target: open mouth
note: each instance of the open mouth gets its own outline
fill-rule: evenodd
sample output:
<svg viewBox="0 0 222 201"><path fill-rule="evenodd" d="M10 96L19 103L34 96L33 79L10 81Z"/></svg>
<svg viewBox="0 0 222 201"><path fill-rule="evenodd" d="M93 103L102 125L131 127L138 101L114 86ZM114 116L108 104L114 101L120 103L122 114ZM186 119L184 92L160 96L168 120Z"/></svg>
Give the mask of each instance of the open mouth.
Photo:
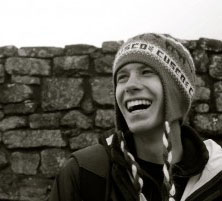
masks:
<svg viewBox="0 0 222 201"><path fill-rule="evenodd" d="M144 110L148 109L151 106L152 102L153 101L142 99L144 100L135 100L127 101L126 106L127 110L131 113Z"/></svg>

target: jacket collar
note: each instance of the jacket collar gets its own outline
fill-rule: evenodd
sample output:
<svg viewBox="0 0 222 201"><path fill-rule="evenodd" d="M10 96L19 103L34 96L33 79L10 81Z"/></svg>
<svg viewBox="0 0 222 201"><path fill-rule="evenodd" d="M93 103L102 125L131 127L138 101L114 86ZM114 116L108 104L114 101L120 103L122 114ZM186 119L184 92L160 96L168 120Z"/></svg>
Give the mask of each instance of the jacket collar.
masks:
<svg viewBox="0 0 222 201"><path fill-rule="evenodd" d="M201 172L204 168L209 158L209 154L207 149L204 143L195 130L188 126L182 126L181 128L181 132L183 149L183 153L181 161L177 163L173 166L173 174L174 176L185 177L189 177L197 174Z"/></svg>
<svg viewBox="0 0 222 201"><path fill-rule="evenodd" d="M197 132L189 126L185 125L184 124L181 128L181 136L183 148L183 153L181 161L173 165L173 174L174 176L183 177L189 177L197 174L201 172L204 168L209 158L209 154L207 149L203 141ZM134 145L132 133L128 131L126 135L125 136L128 147L134 156L136 156L135 145ZM103 141L103 144L109 145L120 148L115 144L117 143L113 143L113 135L112 135L108 138L106 138L105 143Z"/></svg>

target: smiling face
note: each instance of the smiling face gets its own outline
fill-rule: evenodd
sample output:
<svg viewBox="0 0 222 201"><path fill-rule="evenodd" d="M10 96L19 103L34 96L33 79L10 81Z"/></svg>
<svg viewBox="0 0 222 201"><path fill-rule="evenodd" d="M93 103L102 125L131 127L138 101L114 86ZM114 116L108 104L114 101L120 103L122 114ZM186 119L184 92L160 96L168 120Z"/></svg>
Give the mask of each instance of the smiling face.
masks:
<svg viewBox="0 0 222 201"><path fill-rule="evenodd" d="M163 89L161 81L158 75L149 67L143 64L139 63L131 63L124 66L117 72L116 81L116 98L118 106L127 124L130 131L134 133L139 133L143 134L154 129L162 128L163 122Z"/></svg>

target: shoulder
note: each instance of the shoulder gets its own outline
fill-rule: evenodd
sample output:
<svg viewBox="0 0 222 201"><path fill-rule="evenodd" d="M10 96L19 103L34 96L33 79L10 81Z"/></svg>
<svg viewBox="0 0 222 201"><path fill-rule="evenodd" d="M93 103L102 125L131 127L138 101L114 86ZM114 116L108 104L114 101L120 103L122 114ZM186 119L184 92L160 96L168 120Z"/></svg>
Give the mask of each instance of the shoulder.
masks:
<svg viewBox="0 0 222 201"><path fill-rule="evenodd" d="M100 144L96 144L77 151L72 153L71 158L75 158L76 162L77 162L79 167L91 172L102 177L106 177L108 172L109 166L109 158L106 150L104 146Z"/></svg>
<svg viewBox="0 0 222 201"><path fill-rule="evenodd" d="M222 147L219 145L214 141L210 139L206 140L204 142L209 153L209 158L208 162L206 166L208 169L213 170L218 169L218 171L221 171L222 169L222 165L221 167L222 161Z"/></svg>
<svg viewBox="0 0 222 201"><path fill-rule="evenodd" d="M199 176L199 182L201 182L201 181L205 183L213 179L214 178L222 179L222 165L221 167L222 161L222 149L220 145L219 145L214 141L210 139L206 140L205 139L204 144L205 144L209 154L209 158L205 167L202 172Z"/></svg>
<svg viewBox="0 0 222 201"><path fill-rule="evenodd" d="M180 200L185 200L184 198L188 197L189 196L200 188L205 186L205 191L209 190L211 187L211 192L213 192L212 189L214 189L216 193L217 191L218 186L220 189L220 185L222 181L222 165L221 167L222 161L222 149L220 145L219 145L214 141L210 139L204 141L204 143L207 149L209 154L209 158L208 161L203 170L200 174L192 176L189 180L185 189L183 196ZM201 200L203 199L198 199Z"/></svg>
<svg viewBox="0 0 222 201"><path fill-rule="evenodd" d="M64 163L61 168L58 176L60 177L58 178L62 178L66 179L68 178L70 179L74 179L78 177L79 173L79 166L77 160L75 158L71 157L72 158L68 158Z"/></svg>
<svg viewBox="0 0 222 201"><path fill-rule="evenodd" d="M104 146L99 144L95 144L97 145L90 146L79 150L72 153L71 155L65 162L61 168L58 175L57 179L69 181L70 180L75 183L79 183L78 180L81 169L83 169L105 178L107 176L109 167L109 159Z"/></svg>

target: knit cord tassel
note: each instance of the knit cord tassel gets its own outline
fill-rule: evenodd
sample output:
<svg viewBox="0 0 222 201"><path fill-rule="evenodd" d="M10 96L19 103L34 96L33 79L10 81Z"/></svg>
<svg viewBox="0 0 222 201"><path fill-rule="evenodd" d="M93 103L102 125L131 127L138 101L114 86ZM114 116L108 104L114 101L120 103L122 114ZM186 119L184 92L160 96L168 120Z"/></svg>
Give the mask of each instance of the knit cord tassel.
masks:
<svg viewBox="0 0 222 201"><path fill-rule="evenodd" d="M140 193L139 198L140 201L147 201L143 193Z"/></svg>
<svg viewBox="0 0 222 201"><path fill-rule="evenodd" d="M169 199L167 200L171 201L175 201L175 198L174 198L176 191L171 172L172 154L172 147L170 137L169 139L170 129L169 123L167 120L165 123L165 130L163 136L163 144L166 151L163 156L164 162L163 170L164 176L164 185L165 185L168 192Z"/></svg>
<svg viewBox="0 0 222 201"><path fill-rule="evenodd" d="M134 156L129 152L128 152L126 148L125 149L124 137L123 133L121 133L121 137L122 137L120 144L120 146L125 158L129 163L130 161L131 167L131 174L129 171L129 175L130 177L132 182L136 189L138 189L139 193L139 201L147 201L147 200L142 192L143 184L143 180L138 173L138 165L135 160Z"/></svg>

